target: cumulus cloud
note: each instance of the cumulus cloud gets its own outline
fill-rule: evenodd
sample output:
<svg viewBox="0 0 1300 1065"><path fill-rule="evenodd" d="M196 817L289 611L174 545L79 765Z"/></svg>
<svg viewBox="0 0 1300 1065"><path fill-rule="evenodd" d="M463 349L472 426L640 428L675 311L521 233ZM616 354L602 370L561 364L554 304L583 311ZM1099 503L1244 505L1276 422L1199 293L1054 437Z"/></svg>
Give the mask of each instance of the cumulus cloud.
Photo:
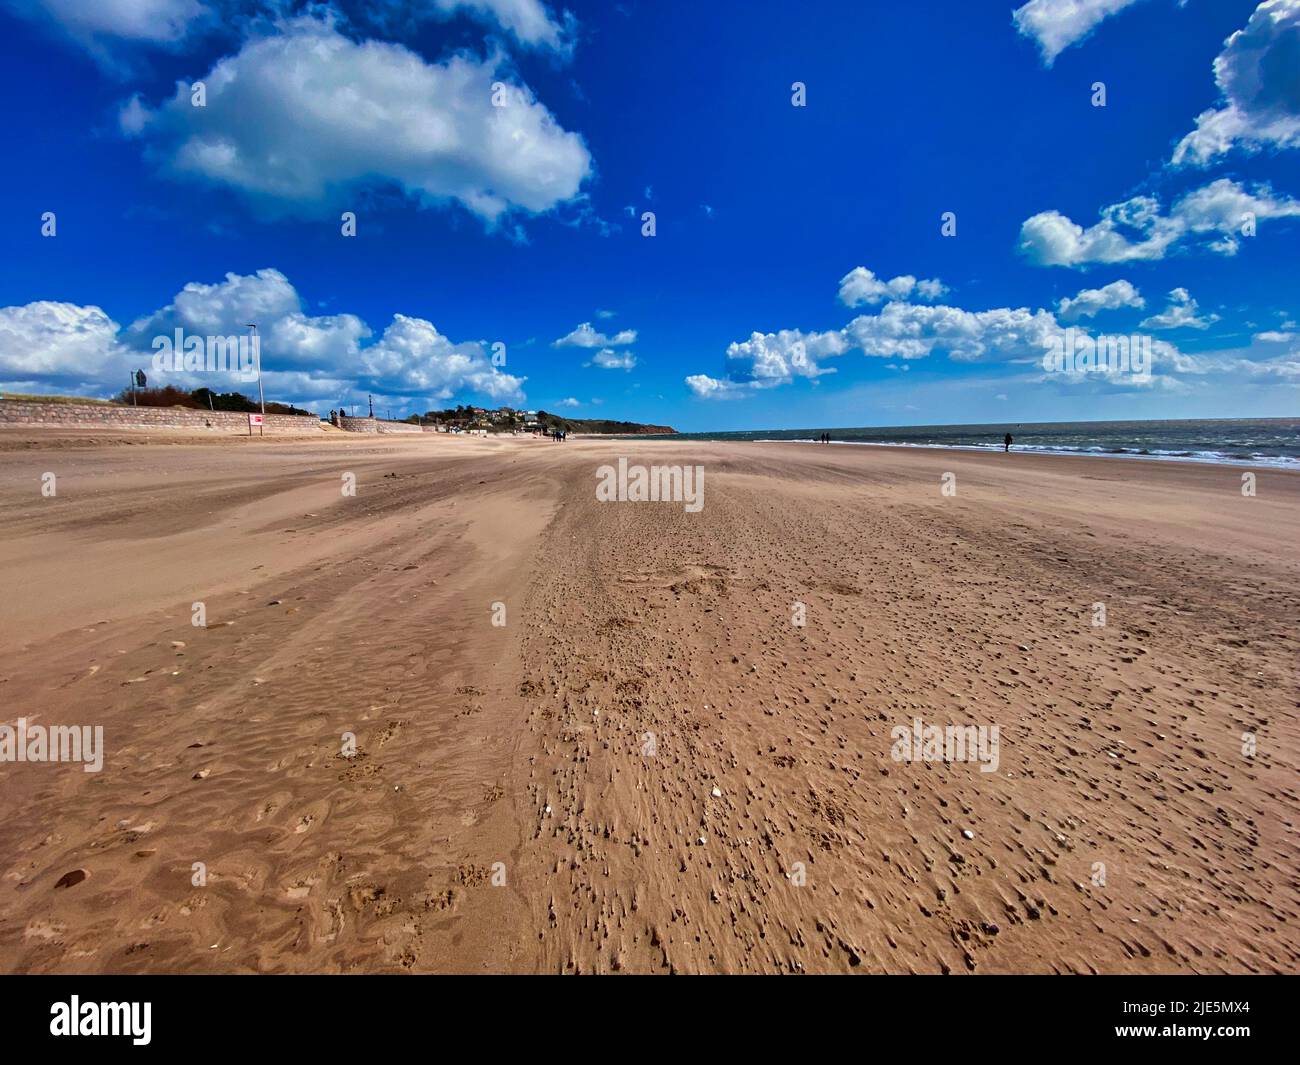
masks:
<svg viewBox="0 0 1300 1065"><path fill-rule="evenodd" d="M1265 331L1254 334L1252 339L1257 342L1266 343L1286 343L1296 339L1297 333L1286 331Z"/></svg>
<svg viewBox="0 0 1300 1065"><path fill-rule="evenodd" d="M38 301L25 305L0 308L0 377L12 386L17 381L69 388L107 382L123 387L126 375L133 366L129 349L118 340L119 327L101 308L54 301Z"/></svg>
<svg viewBox="0 0 1300 1065"><path fill-rule="evenodd" d="M975 312L944 305L930 307L892 302L875 315L858 316L843 330L849 341L869 356L915 359L941 352L959 361L976 361L986 356L1040 358L1047 342L1060 328L1053 315L1045 310L1001 308Z"/></svg>
<svg viewBox="0 0 1300 1065"><path fill-rule="evenodd" d="M110 394L121 390L127 370L143 366L155 384L171 384L190 389L204 385L219 390L246 387L248 382L201 373L166 372L161 379L150 370L157 337L173 338L177 328L187 336L239 336L251 321L259 325L263 369L269 397L307 405L365 391L424 400L446 400L459 393L473 393L501 401L522 400L524 379L506 374L493 365L484 341L452 342L427 320L398 313L376 341L370 327L355 314L308 315L294 286L277 270L265 269L251 275L228 274L219 284L188 283L167 305L123 328L99 308L46 301L0 309L0 379L43 382L56 390Z"/></svg>
<svg viewBox="0 0 1300 1065"><path fill-rule="evenodd" d="M397 314L377 343L362 349L360 367L363 377L383 385L388 391L445 400L462 391L468 390L498 401L523 399L521 379L501 372L492 364L481 342L454 343L444 336L428 320Z"/></svg>
<svg viewBox="0 0 1300 1065"><path fill-rule="evenodd" d="M705 399L732 400L793 382L800 377L815 379L831 371L821 361L856 349L867 356L885 359L884 369L906 373L912 360L944 355L955 362L1042 365L1043 356L1064 341L1067 328L1052 310L1000 307L977 311L951 305L924 305L895 300L885 303L879 310L854 317L843 329L819 333L788 330L772 333L753 332L748 340L730 344L723 375L693 374L684 380L693 395ZM1114 367L1104 371L1053 373L1024 379L1054 382L1055 386L1120 390L1174 389L1183 387L1176 374L1194 371L1195 361L1164 340L1149 340L1152 374L1136 374ZM1062 306L1080 317L1111 307L1144 305L1132 284L1122 281L1060 301Z"/></svg>
<svg viewBox="0 0 1300 1065"><path fill-rule="evenodd" d="M842 355L849 347L842 332L805 333L799 330L782 330L775 333L753 332L748 340L730 344L725 354L731 369L730 378L750 381L753 387L768 387L789 382L796 377L814 378L835 371L820 365L820 359Z"/></svg>
<svg viewBox="0 0 1300 1065"><path fill-rule="evenodd" d="M888 280L878 279L871 270L858 266L841 279L839 289L839 300L848 306L872 305L894 300L903 301L909 300L914 294L921 300L934 300L945 294L948 290L940 281L932 279L920 280L911 275L901 275Z"/></svg>
<svg viewBox="0 0 1300 1065"><path fill-rule="evenodd" d="M1064 320L1075 320L1085 317L1092 317L1104 310L1112 310L1126 307L1141 308L1145 306L1145 302L1134 285L1126 280L1118 280L1099 288L1082 290L1073 298L1063 298L1058 303L1058 316Z"/></svg>
<svg viewBox="0 0 1300 1065"><path fill-rule="evenodd" d="M1232 34L1214 63L1215 80L1222 94L1222 104L1199 114L1195 127L1176 147L1173 158L1175 164L1203 165L1237 147L1250 152L1270 147L1280 149L1300 147L1300 9L1300 0L1266 0L1253 12L1245 28Z"/></svg>
<svg viewBox="0 0 1300 1065"><path fill-rule="evenodd" d="M590 322L583 322L567 335L553 342L553 346L558 347L570 346L584 348L602 348L624 346L634 343L637 338L637 332L631 329L623 330L611 337L595 329Z"/></svg>
<svg viewBox="0 0 1300 1065"><path fill-rule="evenodd" d="M1049 340L1060 332L1060 326L1049 311L1005 308L975 312L952 306L926 306L896 301L887 303L878 313L856 316L844 329L820 333L785 330L774 333L754 332L748 340L728 345L725 376L691 375L685 382L694 394L703 398L733 399L752 391L785 385L800 377L814 379L832 371L819 361L858 348L867 356L908 360L924 358L937 353L959 361L974 361L986 358L1040 360ZM905 364L885 364L895 369L905 368Z"/></svg>
<svg viewBox="0 0 1300 1065"><path fill-rule="evenodd" d="M704 374L688 375L684 380L688 387L697 397L705 399L720 399L735 398L744 392L743 386L725 379L715 378Z"/></svg>
<svg viewBox="0 0 1300 1065"><path fill-rule="evenodd" d="M610 348L603 348L593 356L590 364L605 369L621 369L629 371L637 365L637 360L632 352L617 352Z"/></svg>
<svg viewBox="0 0 1300 1065"><path fill-rule="evenodd" d="M1037 42L1046 65L1051 66L1057 56L1065 49L1087 37L1100 22L1132 5L1138 0L1031 0L1013 12L1013 19L1019 32Z"/></svg>
<svg viewBox="0 0 1300 1065"><path fill-rule="evenodd" d="M138 350L150 350L154 337L172 335L178 327L188 334L228 336L246 332L247 323L258 323L264 351L277 354L277 365L339 366L356 357L361 340L371 335L368 327L357 317L349 314L315 317L304 314L297 290L280 271L265 268L252 275L227 274L224 281L214 284L188 283L168 305L136 321L124 332L124 341Z"/></svg>
<svg viewBox="0 0 1300 1065"><path fill-rule="evenodd" d="M458 202L489 223L512 211L540 213L575 199L591 170L591 157L580 135L564 130L525 85L507 85L505 106L493 106L493 84L503 79L498 58L481 60L462 54L432 65L401 45L371 40L358 43L342 35L329 15L288 20L274 34L250 38L235 55L221 59L205 76L206 107L192 106L189 86L178 84L175 95L154 109L136 98L122 109L122 130L145 141L147 156L168 174L230 186L270 213L321 214L351 206L358 186L395 186L423 204Z"/></svg>
<svg viewBox="0 0 1300 1065"><path fill-rule="evenodd" d="M820 364L820 360L841 355L849 349L849 343L842 331L808 333L798 330L783 330L773 333L753 332L748 340L730 343L726 352L726 374L722 379L697 374L686 378L687 386L700 398L733 398L751 390L771 388L790 383L797 377L814 379L836 371Z"/></svg>
<svg viewBox="0 0 1300 1065"><path fill-rule="evenodd" d="M1141 328L1160 329L1191 328L1204 330L1220 318L1217 314L1200 315L1197 301L1190 294L1186 288L1178 287L1169 292L1169 304L1162 312L1144 319L1140 324Z"/></svg>
<svg viewBox="0 0 1300 1065"><path fill-rule="evenodd" d="M1142 195L1101 209L1101 221L1086 229L1057 211L1040 212L1023 222L1018 249L1029 260L1039 265L1080 266L1087 264L1161 260L1176 243L1198 243L1219 254L1235 255L1246 232L1261 220L1300 216L1300 202L1273 194L1268 185L1257 185L1253 191L1230 179L1223 178L1188 193L1175 202L1167 214L1162 213L1158 199Z"/></svg>

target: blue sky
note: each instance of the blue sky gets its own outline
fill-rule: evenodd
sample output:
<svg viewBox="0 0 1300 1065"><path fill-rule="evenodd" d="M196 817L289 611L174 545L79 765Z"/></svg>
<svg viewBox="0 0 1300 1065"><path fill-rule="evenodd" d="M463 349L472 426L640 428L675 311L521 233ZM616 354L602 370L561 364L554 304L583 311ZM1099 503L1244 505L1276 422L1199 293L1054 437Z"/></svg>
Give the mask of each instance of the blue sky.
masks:
<svg viewBox="0 0 1300 1065"><path fill-rule="evenodd" d="M397 0L309 5L248 0L0 0L0 91L7 102L9 162L0 172L0 390L112 395L138 365L157 383L249 389L231 377L150 371L155 336L227 334L258 320L268 396L323 410L373 394L395 415L472 401L671 424L685 430L1116 418L1295 416L1300 385L1300 0L1096 0L915 4ZM1152 372L1045 373L1041 354L1063 328L1151 338ZM341 235L342 212L356 213L356 237ZM956 215L956 236L940 232L945 211ZM655 236L642 235L644 212L655 214Z"/></svg>

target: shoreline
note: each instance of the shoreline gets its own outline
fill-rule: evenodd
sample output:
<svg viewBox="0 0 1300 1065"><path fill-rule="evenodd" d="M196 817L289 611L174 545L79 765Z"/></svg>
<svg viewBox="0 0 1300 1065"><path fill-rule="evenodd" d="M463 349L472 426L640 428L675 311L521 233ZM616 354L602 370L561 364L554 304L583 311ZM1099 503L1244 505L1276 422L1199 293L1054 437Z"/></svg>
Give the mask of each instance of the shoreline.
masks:
<svg viewBox="0 0 1300 1065"><path fill-rule="evenodd" d="M1229 457L1213 458L1203 455L1193 455L1122 452L1099 449L1054 448L1038 445L1024 445L1012 444L1012 453L1065 457L1137 460L1234 467L1250 467L1285 472L1300 472L1300 460L1283 456L1242 459ZM986 454L999 454L1003 451L998 446L934 444L894 442L831 440L830 445L877 448L934 450ZM757 438L746 442L770 443L818 444L814 439L797 439Z"/></svg>
<svg viewBox="0 0 1300 1065"><path fill-rule="evenodd" d="M457 448L472 440L497 446L510 442L522 446L551 445L549 440L503 433L480 437L455 433L395 434L388 436L365 433L274 433L264 437L247 437L237 433L226 434L196 433L178 429L87 429L0 427L0 454L27 451L84 451L107 447L166 445L174 447L219 446L256 447L268 443L277 447L327 446L332 447L372 446L393 447L399 442L410 443L421 441L438 447L441 442L454 441ZM1271 473L1300 473L1300 460L1281 456L1258 459L1213 458L1203 455L1171 455L1122 453L1030 445L1012 445L1010 454L1062 459L1119 459L1126 463L1151 462L1166 466L1196 466L1226 469L1262 469ZM754 437L749 440L676 434L672 436L629 436L625 434L573 433L568 443L615 442L627 445L744 445L757 442L766 445L815 445L819 441L794 438ZM944 443L832 440L831 445L888 451L892 453L953 453L965 455L1001 455L1000 447Z"/></svg>

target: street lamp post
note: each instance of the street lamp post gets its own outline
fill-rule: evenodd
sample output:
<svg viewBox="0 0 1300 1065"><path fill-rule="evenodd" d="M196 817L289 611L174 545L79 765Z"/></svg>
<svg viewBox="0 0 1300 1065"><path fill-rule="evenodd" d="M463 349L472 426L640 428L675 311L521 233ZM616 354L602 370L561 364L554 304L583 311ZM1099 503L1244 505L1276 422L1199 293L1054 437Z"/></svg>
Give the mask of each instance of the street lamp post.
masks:
<svg viewBox="0 0 1300 1065"><path fill-rule="evenodd" d="M259 390L259 405L263 424L265 416L265 406L260 361L260 345L257 334L257 327L255 323L247 323L252 332L251 342L254 354ZM259 436L264 435L264 425L259 425Z"/></svg>
<svg viewBox="0 0 1300 1065"><path fill-rule="evenodd" d="M257 327L255 323L248 323L247 327L251 329L252 333L251 343L253 347L255 359L259 390L259 403L261 414L265 417L265 409L264 394L261 370L260 365L260 345L257 338Z"/></svg>

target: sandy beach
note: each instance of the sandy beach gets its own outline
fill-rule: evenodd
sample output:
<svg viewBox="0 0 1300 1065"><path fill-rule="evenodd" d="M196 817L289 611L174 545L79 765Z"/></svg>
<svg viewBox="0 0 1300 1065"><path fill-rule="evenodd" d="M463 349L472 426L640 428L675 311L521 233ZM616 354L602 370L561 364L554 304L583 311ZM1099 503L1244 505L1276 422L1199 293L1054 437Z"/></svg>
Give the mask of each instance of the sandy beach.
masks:
<svg viewBox="0 0 1300 1065"><path fill-rule="evenodd" d="M7 972L1270 973L1300 970L1300 683L1300 475L1261 469L1251 498L1237 468L1124 460L786 444L356 436L221 442L32 432L0 434L1 722L103 727L103 769L63 763L0 764L0 970ZM597 469L623 457L633 464L703 466L703 505L597 501ZM898 733L916 725L997 727L997 761L899 759Z"/></svg>

